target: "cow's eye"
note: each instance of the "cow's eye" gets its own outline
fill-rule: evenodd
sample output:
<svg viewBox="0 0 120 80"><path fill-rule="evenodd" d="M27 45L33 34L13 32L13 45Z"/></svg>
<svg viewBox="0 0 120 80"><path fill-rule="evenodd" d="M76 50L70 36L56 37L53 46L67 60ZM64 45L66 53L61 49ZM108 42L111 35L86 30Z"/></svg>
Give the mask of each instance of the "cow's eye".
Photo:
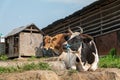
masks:
<svg viewBox="0 0 120 80"><path fill-rule="evenodd" d="M58 38L55 37L51 40L54 41Z"/></svg>

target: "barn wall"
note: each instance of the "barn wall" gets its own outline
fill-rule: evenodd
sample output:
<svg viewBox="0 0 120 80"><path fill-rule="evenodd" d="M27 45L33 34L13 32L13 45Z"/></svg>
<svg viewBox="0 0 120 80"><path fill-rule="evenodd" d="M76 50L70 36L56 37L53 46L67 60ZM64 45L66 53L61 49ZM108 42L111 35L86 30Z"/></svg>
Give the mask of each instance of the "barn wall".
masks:
<svg viewBox="0 0 120 80"><path fill-rule="evenodd" d="M112 32L112 33L101 36L100 36L96 38L95 37L96 45L98 49L99 54L103 55L107 54L110 50L110 49L115 48L117 48L117 37L116 32Z"/></svg>
<svg viewBox="0 0 120 80"><path fill-rule="evenodd" d="M120 0L98 0L98 1L86 7L81 10L80 10L65 18L57 21L52 24L48 25L47 27L42 29L46 34L51 35L55 35L55 34L67 32L69 26L72 30L73 31L79 31L79 29L75 26L79 26L83 28L85 34L88 34L96 38L97 45L99 48L100 55L107 54L107 53L110 49L114 47L117 48L118 53L120 53L120 44L118 42L118 38L120 42L120 40L117 35L117 34L120 29ZM105 41L105 42L100 43L100 40ZM113 41L114 37L116 39L114 40ZM112 37L112 40L110 37ZM104 45L106 46L102 46L103 45ZM104 49L102 48L104 47Z"/></svg>
<svg viewBox="0 0 120 80"><path fill-rule="evenodd" d="M107 34L108 33L119 29L120 31L120 14L119 16L120 12L120 0L99 0L98 2L94 3L89 6L86 6L88 7L81 9L83 10L78 11L73 14L69 16L64 19L59 20L50 25L49 25L45 28L42 29L46 34L53 35L60 33L67 32L68 27L69 27L74 31L79 31L79 29L75 26L80 26L84 29L84 33L90 34L91 35L95 37L105 34Z"/></svg>
<svg viewBox="0 0 120 80"><path fill-rule="evenodd" d="M5 54L5 43L0 43L0 55L3 54Z"/></svg>
<svg viewBox="0 0 120 80"><path fill-rule="evenodd" d="M43 38L41 34L39 33L31 33L33 34L29 33L25 33L21 32L20 35L20 41L19 45L20 49L19 47L19 52L21 56L42 56L42 54L40 48L41 44L43 40L42 41Z"/></svg>
<svg viewBox="0 0 120 80"><path fill-rule="evenodd" d="M117 32L117 52L120 56L120 30L118 31Z"/></svg>

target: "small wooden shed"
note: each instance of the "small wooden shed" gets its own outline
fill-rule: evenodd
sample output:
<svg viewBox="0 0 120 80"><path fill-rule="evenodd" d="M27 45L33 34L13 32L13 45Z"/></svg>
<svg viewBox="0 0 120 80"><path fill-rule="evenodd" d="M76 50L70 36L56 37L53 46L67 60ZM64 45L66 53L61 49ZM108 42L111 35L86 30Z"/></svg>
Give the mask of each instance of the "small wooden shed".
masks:
<svg viewBox="0 0 120 80"><path fill-rule="evenodd" d="M0 55L5 54L5 43L4 42L0 42Z"/></svg>
<svg viewBox="0 0 120 80"><path fill-rule="evenodd" d="M14 57L24 57L35 56L39 57L43 55L42 54L41 49L40 49L42 45L41 45L43 41L43 36L41 30L34 24L29 24L31 25L24 26L14 29L9 33L7 33L9 34L5 36L5 49L6 53L9 58Z"/></svg>

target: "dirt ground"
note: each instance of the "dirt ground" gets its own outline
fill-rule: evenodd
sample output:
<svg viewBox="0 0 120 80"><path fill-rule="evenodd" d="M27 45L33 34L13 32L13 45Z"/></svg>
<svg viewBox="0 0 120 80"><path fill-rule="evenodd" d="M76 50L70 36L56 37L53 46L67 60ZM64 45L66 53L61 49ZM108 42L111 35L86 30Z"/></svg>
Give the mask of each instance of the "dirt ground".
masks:
<svg viewBox="0 0 120 80"><path fill-rule="evenodd" d="M50 64L50 65L52 69L53 70L34 70L21 72L9 73L0 74L0 80L120 80L120 69L114 68L99 68L95 71L93 72L89 71L83 72L74 71L66 70L62 62L55 61L58 59L56 58L50 58L48 59L36 60L32 61L24 60L8 61L7 62L5 61L0 61L0 66L11 66L22 65L28 63L33 63L31 62L37 63L41 61L49 62L47 63Z"/></svg>
<svg viewBox="0 0 120 80"><path fill-rule="evenodd" d="M32 71L34 70L28 71L27 71L19 73L8 73L0 74L0 80L120 80L120 69L112 68L108 68L110 69L98 69L97 71L93 72L76 72L70 73L70 72L65 70L63 71L54 71L44 70L40 70Z"/></svg>

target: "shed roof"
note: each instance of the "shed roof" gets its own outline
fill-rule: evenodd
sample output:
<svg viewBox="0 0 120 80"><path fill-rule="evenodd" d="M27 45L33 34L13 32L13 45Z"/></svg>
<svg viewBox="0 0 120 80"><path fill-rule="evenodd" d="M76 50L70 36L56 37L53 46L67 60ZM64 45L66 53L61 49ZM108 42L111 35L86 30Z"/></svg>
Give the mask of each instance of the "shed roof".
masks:
<svg viewBox="0 0 120 80"><path fill-rule="evenodd" d="M11 36L15 35L21 32L25 29L31 26L32 26L36 27L43 35L43 33L36 25L32 23L32 24L26 26L22 26L14 29L9 33L5 36L5 38Z"/></svg>

